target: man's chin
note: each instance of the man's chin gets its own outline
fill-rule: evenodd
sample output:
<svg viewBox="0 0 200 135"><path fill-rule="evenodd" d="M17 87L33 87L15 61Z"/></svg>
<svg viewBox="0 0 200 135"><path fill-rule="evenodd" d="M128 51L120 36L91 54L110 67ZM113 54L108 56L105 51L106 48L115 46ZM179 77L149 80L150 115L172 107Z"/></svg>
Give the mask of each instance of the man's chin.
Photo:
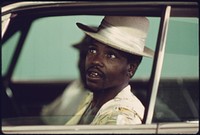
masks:
<svg viewBox="0 0 200 135"><path fill-rule="evenodd" d="M87 83L87 89L92 92L98 92L102 90L102 89L103 88L98 85L94 83Z"/></svg>

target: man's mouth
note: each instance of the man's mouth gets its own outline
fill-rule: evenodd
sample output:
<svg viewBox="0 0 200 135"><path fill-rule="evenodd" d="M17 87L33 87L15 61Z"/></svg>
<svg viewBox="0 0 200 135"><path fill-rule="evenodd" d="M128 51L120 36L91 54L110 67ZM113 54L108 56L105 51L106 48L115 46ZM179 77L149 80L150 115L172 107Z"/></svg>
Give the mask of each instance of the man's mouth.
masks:
<svg viewBox="0 0 200 135"><path fill-rule="evenodd" d="M88 73L88 76L91 78L100 78L100 77L99 73L92 71Z"/></svg>
<svg viewBox="0 0 200 135"><path fill-rule="evenodd" d="M91 68L87 70L87 77L89 77L91 79L98 79L103 78L103 74L99 69L93 68Z"/></svg>

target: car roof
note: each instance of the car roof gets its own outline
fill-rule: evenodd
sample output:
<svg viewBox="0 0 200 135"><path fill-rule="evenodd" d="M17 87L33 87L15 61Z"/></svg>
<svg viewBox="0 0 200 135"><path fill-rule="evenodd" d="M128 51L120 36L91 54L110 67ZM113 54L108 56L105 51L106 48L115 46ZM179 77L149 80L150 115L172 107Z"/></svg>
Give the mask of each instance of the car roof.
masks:
<svg viewBox="0 0 200 135"><path fill-rule="evenodd" d="M163 7L168 5L172 7L171 16L176 17L197 17L199 16L198 11L198 2L184 1L164 1L166 2L158 1L136 1L122 2L120 1L110 2L94 1L96 2L78 1L62 1L40 2L37 1L33 2L22 2L6 3L2 4L4 5L2 9L2 15L7 14L13 12L18 12L26 10L28 13L28 11L36 13L42 12L46 11L47 8L48 10L48 14L52 14L51 10L48 9L55 8L53 9L57 8L58 12L56 13L60 13L66 11L70 9L70 7L76 7L83 8L87 7L86 12L86 13L91 14L103 14L107 13L112 14L113 12L111 11L116 11L115 9L119 9L124 10L123 6L124 7L129 7L128 10L132 10L133 12L127 14L129 14L134 15L137 10L137 15L156 16L160 16L161 12L160 12ZM90 11L94 9L98 9L96 13L90 12ZM121 12L122 16L123 15L128 12L123 11L125 12ZM78 14L80 14L79 10L76 9ZM110 7L114 8L114 9L110 9Z"/></svg>

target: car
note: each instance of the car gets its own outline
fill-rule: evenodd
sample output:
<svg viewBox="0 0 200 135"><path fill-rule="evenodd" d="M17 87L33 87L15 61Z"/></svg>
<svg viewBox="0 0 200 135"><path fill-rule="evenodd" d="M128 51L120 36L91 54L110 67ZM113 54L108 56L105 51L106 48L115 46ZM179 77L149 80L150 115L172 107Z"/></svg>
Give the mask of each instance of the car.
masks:
<svg viewBox="0 0 200 135"><path fill-rule="evenodd" d="M2 24L1 43L2 56L1 97L2 101L1 106L2 128L2 132L13 134L19 133L23 134L30 133L63 133L67 134L80 133L122 134L127 133L149 133L153 134L168 133L184 133L191 134L199 132L199 34L198 27L199 21L198 2L174 1L135 1L123 2L117 1L113 2L89 1L54 1L48 2L30 1L28 2L18 2L4 3L2 9ZM66 122L69 116L61 115L41 115L41 110L46 106L62 95L66 88L70 83L79 78L79 71L77 67L78 59L79 55L77 49L74 49L73 45L78 43L84 36L76 26L76 22L81 22L95 27L99 25L100 21L106 15L137 16L147 16L150 21L149 35L147 41L147 46L155 51L153 59L144 58L142 64L139 68L136 74L130 83L134 90L133 92L142 102L145 106L144 120L142 124L138 125L64 125L63 121Z"/></svg>

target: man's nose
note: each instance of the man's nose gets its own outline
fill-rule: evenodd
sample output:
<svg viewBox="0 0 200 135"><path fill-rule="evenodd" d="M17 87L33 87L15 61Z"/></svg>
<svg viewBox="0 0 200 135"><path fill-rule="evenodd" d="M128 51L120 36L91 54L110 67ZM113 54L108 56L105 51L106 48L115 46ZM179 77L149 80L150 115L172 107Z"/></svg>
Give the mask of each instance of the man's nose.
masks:
<svg viewBox="0 0 200 135"><path fill-rule="evenodd" d="M103 62L103 58L104 58L102 54L99 54L95 55L92 62L94 65L102 67L104 65Z"/></svg>

